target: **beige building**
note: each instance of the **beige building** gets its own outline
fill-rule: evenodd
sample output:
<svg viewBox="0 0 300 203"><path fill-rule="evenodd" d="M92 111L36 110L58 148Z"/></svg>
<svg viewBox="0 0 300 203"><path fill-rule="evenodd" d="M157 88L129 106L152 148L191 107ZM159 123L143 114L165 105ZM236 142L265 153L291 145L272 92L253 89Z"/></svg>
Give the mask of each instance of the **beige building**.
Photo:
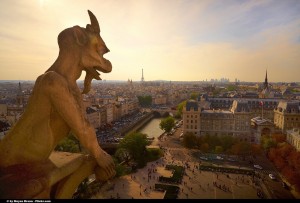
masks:
<svg viewBox="0 0 300 203"><path fill-rule="evenodd" d="M296 128L300 128L300 110L298 101L280 101L274 112L274 119L268 119L272 116L265 116L265 113L261 114L258 112L253 112L251 106L256 105L256 102L252 104L249 100L237 99L232 102L230 110L226 110L204 109L199 107L200 103L195 101L191 101L187 102L186 108L183 109L183 118L184 128L183 132L192 132L196 135L231 135L239 137L241 141L248 141L256 143L260 143L260 136L263 134L269 134L279 129L285 132L290 129ZM272 101L269 101L263 104L271 108L276 104ZM196 121L191 119L196 117L200 119ZM263 114L263 117L258 116Z"/></svg>
<svg viewBox="0 0 300 203"><path fill-rule="evenodd" d="M113 116L114 120L117 120L121 118L122 116L122 104L119 102L118 102L114 104L113 107Z"/></svg>
<svg viewBox="0 0 300 203"><path fill-rule="evenodd" d="M274 124L271 120L259 117L256 117L251 119L251 142L256 143L261 143L261 136L264 135L271 135L272 132L274 132Z"/></svg>
<svg viewBox="0 0 300 203"><path fill-rule="evenodd" d="M98 109L99 109L100 117L100 126L102 126L106 124L107 122L107 116L106 107L104 106L99 106Z"/></svg>
<svg viewBox="0 0 300 203"><path fill-rule="evenodd" d="M133 99L132 98L129 102L128 100L128 113L130 114L134 112L139 110L139 103L137 98Z"/></svg>
<svg viewBox="0 0 300 203"><path fill-rule="evenodd" d="M86 110L87 118L91 125L95 128L99 128L101 125L101 120L100 113L96 107L87 107Z"/></svg>
<svg viewBox="0 0 300 203"><path fill-rule="evenodd" d="M239 100L235 100L232 105L231 112L233 113L234 117L234 135L241 136L243 136L244 141L250 141L250 131L251 123L250 123L252 116L252 112L251 114L250 108L247 101Z"/></svg>
<svg viewBox="0 0 300 203"><path fill-rule="evenodd" d="M183 133L191 132L195 134L196 135L200 135L200 110L198 106L198 103L194 100L188 100L186 106L183 107Z"/></svg>
<svg viewBox="0 0 300 203"><path fill-rule="evenodd" d="M200 115L201 120L200 125L201 131L201 135L229 135L233 135L234 129L234 115L231 111L225 110L203 110Z"/></svg>
<svg viewBox="0 0 300 203"><path fill-rule="evenodd" d="M161 95L155 95L157 96L153 97L152 102L152 104L157 105L163 105L167 104L167 96Z"/></svg>
<svg viewBox="0 0 300 203"><path fill-rule="evenodd" d="M115 102L113 106L114 108L114 120L117 120L123 117L133 113L139 110L139 104L138 99L134 99L128 100L130 99L125 99L120 102L119 101Z"/></svg>
<svg viewBox="0 0 300 203"><path fill-rule="evenodd" d="M241 141L251 141L251 135L250 131L251 127L251 122L250 124L252 114L250 111L249 106L247 101L237 100L234 101L230 110L218 110L204 109L203 107L199 107L199 103L193 100L189 100L186 105L183 109L183 133L192 132L196 135L231 135L239 137Z"/></svg>
<svg viewBox="0 0 300 203"><path fill-rule="evenodd" d="M274 111L274 122L275 126L284 132L285 132L288 130L295 128L300 128L300 115L299 102L297 101L280 101L277 107Z"/></svg>
<svg viewBox="0 0 300 203"><path fill-rule="evenodd" d="M105 105L106 107L106 122L110 124L111 124L111 123L114 119L114 108L113 104L109 104Z"/></svg>
<svg viewBox="0 0 300 203"><path fill-rule="evenodd" d="M297 151L300 151L300 135L299 128L295 128L291 130L288 130L287 133L287 142L293 146L294 146Z"/></svg>

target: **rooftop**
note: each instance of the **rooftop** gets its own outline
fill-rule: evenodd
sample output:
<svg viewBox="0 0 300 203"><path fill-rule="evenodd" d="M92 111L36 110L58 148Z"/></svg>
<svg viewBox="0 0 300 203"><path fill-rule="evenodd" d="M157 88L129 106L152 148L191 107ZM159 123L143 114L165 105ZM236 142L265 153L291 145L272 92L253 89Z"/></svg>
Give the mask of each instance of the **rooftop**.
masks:
<svg viewBox="0 0 300 203"><path fill-rule="evenodd" d="M187 100L186 107L186 111L190 111L192 108L194 111L198 111L198 103L194 100L189 100L188 102Z"/></svg>

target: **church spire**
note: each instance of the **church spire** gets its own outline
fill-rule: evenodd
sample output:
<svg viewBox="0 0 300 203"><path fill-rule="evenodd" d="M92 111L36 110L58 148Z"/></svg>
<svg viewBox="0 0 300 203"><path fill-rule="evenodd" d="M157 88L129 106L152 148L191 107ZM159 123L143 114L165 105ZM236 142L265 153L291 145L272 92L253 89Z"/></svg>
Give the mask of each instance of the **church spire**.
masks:
<svg viewBox="0 0 300 203"><path fill-rule="evenodd" d="M18 85L19 89L18 87L18 93L22 93L21 83L19 81L19 87Z"/></svg>
<svg viewBox="0 0 300 203"><path fill-rule="evenodd" d="M267 70L266 68L266 73L264 85L264 89L267 89L269 87L268 82L267 74Z"/></svg>
<svg viewBox="0 0 300 203"><path fill-rule="evenodd" d="M19 82L18 86L17 97L16 98L18 106L19 105L23 105L24 103L24 96L22 90L21 83Z"/></svg>

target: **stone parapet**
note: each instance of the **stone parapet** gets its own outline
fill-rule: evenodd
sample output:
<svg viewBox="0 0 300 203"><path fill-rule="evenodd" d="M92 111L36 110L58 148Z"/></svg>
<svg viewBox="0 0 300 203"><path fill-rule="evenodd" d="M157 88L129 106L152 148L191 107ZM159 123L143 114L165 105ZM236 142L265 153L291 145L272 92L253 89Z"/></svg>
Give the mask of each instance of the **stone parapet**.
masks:
<svg viewBox="0 0 300 203"><path fill-rule="evenodd" d="M12 166L5 169L1 169L1 175L0 179L1 183L0 190L0 197L7 199L71 199L78 186L83 180L96 172L97 163L95 159L88 155L76 153L60 152L53 151L46 163L25 166L25 165Z"/></svg>

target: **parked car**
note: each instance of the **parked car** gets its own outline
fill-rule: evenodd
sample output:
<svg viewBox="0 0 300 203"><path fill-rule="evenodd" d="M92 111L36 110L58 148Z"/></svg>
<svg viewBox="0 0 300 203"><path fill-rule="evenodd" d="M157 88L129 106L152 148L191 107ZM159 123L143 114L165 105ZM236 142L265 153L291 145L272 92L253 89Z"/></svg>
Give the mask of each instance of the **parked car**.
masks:
<svg viewBox="0 0 300 203"><path fill-rule="evenodd" d="M201 156L200 159L208 161L207 160L209 159L207 157Z"/></svg>
<svg viewBox="0 0 300 203"><path fill-rule="evenodd" d="M270 179L275 180L276 178L274 174L270 173L269 175Z"/></svg>
<svg viewBox="0 0 300 203"><path fill-rule="evenodd" d="M262 170L263 168L259 165L254 165L254 169L255 168Z"/></svg>
<svg viewBox="0 0 300 203"><path fill-rule="evenodd" d="M232 158L228 158L227 160L231 162L236 162L236 160Z"/></svg>
<svg viewBox="0 0 300 203"><path fill-rule="evenodd" d="M222 160L225 159L220 156L216 156L216 159L221 160Z"/></svg>

